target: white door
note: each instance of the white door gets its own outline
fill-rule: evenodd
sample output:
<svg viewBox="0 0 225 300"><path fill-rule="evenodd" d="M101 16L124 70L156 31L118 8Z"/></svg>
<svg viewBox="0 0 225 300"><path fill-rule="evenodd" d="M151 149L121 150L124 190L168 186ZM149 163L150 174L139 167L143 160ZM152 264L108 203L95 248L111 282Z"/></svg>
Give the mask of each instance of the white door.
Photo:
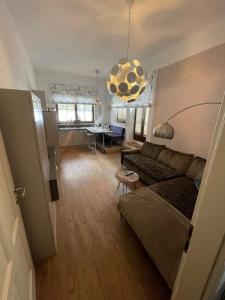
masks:
<svg viewBox="0 0 225 300"><path fill-rule="evenodd" d="M14 192L14 185L5 149L1 133L0 130L0 300L32 300L36 299L35 282L35 276L34 269L22 220L19 207L16 203L16 198Z"/></svg>

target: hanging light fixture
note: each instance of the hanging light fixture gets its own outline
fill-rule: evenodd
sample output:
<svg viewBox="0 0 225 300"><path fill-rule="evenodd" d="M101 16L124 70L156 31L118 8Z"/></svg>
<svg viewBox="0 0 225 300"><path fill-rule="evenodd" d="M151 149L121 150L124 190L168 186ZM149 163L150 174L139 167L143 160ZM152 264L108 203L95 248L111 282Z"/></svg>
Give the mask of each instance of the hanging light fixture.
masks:
<svg viewBox="0 0 225 300"><path fill-rule="evenodd" d="M129 8L129 21L128 26L127 49L127 57L120 59L118 64L112 67L110 76L107 82L107 86L110 94L114 94L118 96L122 101L131 102L135 101L144 91L147 84L143 68L140 63L137 59L129 60L130 36L131 12L131 8L134 4L134 0L127 0Z"/></svg>
<svg viewBox="0 0 225 300"><path fill-rule="evenodd" d="M99 75L100 71L101 70L97 69L95 71L97 79L96 80L96 85L97 95L95 99L95 104L98 105L102 103L102 101L99 96Z"/></svg>

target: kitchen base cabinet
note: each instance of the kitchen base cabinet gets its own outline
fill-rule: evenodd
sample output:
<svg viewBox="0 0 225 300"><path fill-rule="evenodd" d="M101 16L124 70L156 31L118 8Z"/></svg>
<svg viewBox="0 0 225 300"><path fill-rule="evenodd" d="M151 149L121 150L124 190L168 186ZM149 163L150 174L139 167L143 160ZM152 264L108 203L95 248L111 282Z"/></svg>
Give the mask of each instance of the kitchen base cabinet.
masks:
<svg viewBox="0 0 225 300"><path fill-rule="evenodd" d="M61 147L65 147L80 146L84 146L89 144L89 138L90 137L86 136L85 129L72 129L70 130L60 130L59 133L59 143Z"/></svg>

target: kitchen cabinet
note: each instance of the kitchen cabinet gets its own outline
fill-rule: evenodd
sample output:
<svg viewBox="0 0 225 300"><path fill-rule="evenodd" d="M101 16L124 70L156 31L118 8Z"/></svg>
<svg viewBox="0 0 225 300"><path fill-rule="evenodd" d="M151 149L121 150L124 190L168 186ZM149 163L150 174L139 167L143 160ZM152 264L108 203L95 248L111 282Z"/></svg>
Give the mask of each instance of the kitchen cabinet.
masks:
<svg viewBox="0 0 225 300"><path fill-rule="evenodd" d="M89 140L85 133L85 129L81 129L78 128L69 130L68 129L64 130L59 130L59 143L61 147L66 147L79 146L83 146L88 144L89 142Z"/></svg>
<svg viewBox="0 0 225 300"><path fill-rule="evenodd" d="M61 147L75 146L74 145L74 131L72 130L60 130L59 133L59 142Z"/></svg>

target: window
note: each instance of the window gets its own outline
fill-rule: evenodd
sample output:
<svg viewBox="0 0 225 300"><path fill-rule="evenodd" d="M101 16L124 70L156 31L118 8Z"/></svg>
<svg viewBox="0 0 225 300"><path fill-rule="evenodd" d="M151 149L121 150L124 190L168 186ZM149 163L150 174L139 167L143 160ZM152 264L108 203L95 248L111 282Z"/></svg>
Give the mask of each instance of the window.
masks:
<svg viewBox="0 0 225 300"><path fill-rule="evenodd" d="M60 123L67 122L74 122L76 120L75 113L75 108L74 104L58 104L58 120Z"/></svg>
<svg viewBox="0 0 225 300"><path fill-rule="evenodd" d="M94 105L90 104L66 104L60 103L57 105L58 115L58 119L59 123L69 122L73 122L78 121L87 123L92 122L94 122Z"/></svg>
<svg viewBox="0 0 225 300"><path fill-rule="evenodd" d="M93 122L93 105L83 104L77 104L77 112L78 120L80 120L82 122Z"/></svg>
<svg viewBox="0 0 225 300"><path fill-rule="evenodd" d="M134 129L134 133L133 137L136 141L137 140L144 142L146 139L147 134L147 130L149 114L149 107L145 108L141 107L135 109L135 114Z"/></svg>
<svg viewBox="0 0 225 300"><path fill-rule="evenodd" d="M124 108L117 108L117 122L120 123L126 123L126 110L128 109Z"/></svg>

